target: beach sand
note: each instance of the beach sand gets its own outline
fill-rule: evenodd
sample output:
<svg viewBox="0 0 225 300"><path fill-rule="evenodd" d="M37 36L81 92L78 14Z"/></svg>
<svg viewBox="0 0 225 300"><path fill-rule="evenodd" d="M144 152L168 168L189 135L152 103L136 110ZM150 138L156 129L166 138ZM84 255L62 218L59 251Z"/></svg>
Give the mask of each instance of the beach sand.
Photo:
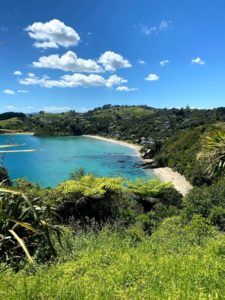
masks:
<svg viewBox="0 0 225 300"><path fill-rule="evenodd" d="M163 167L165 168L160 168L150 169L151 172L162 181L165 182L172 182L174 186L183 196L187 195L190 190L192 189L192 185L186 180L186 178L179 173L174 171L171 168L167 167ZM139 152L142 147L140 145L136 145L128 142L120 141L115 139L103 137L95 135L84 135L84 136L97 139L106 141L129 147L135 150L137 156L139 156L142 160L147 162L147 160L142 159L140 156L140 152Z"/></svg>

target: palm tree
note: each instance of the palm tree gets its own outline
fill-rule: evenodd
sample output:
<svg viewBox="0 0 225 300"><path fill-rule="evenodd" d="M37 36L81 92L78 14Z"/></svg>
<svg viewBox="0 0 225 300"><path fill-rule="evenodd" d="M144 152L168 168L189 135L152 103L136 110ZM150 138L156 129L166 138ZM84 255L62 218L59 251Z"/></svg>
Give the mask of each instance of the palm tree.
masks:
<svg viewBox="0 0 225 300"><path fill-rule="evenodd" d="M212 178L213 177L219 177L223 175L225 175L225 131L223 130L216 130L211 133L211 134L207 136L203 139L202 148L202 149L198 157L204 165L205 173Z"/></svg>

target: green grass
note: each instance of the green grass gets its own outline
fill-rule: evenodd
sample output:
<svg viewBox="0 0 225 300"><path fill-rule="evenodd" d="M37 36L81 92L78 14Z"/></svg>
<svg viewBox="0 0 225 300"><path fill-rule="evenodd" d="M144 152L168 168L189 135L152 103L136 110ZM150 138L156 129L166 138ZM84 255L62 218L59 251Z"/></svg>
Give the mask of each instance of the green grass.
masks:
<svg viewBox="0 0 225 300"><path fill-rule="evenodd" d="M206 224L202 219L196 218L187 226L183 226L179 218L167 219L151 237L145 236L139 227L131 227L123 232L106 228L98 234L92 232L80 234L70 240L72 244L72 253L68 254L66 248L57 263L50 267L46 266L39 268L35 274L29 275L25 270L15 274L10 271L4 271L0 277L0 299L7 299L192 299L225 299L225 236Z"/></svg>
<svg viewBox="0 0 225 300"><path fill-rule="evenodd" d="M143 108L145 107L139 107L132 106L128 107L124 107L116 108L115 107L107 109L108 110L99 110L97 114L95 115L98 117L102 117L100 118L107 117L111 118L115 115L117 115L123 118L132 118L137 117L135 118L152 117L153 114L154 116L154 111L149 109Z"/></svg>

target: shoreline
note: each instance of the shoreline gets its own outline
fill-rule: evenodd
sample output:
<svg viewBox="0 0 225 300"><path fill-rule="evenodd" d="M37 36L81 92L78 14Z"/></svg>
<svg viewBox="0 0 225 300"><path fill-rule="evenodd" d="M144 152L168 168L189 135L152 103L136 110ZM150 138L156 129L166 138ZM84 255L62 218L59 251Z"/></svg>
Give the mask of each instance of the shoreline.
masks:
<svg viewBox="0 0 225 300"><path fill-rule="evenodd" d="M162 168L146 169L146 171L151 171L157 178L163 182L172 182L175 188L178 191L184 196L188 194L188 192L192 189L192 185L188 182L184 176L168 167L164 167ZM139 152L142 147L138 145L123 141L120 141L112 138L108 138L96 135L82 135L85 137L94 138L100 140L106 141L129 147L135 150L137 156L143 161L144 161L148 162L140 156L140 152Z"/></svg>
<svg viewBox="0 0 225 300"><path fill-rule="evenodd" d="M34 132L8 132L4 133L0 133L0 135L5 135L3 136L8 135L29 135L33 136L34 134Z"/></svg>
<svg viewBox="0 0 225 300"><path fill-rule="evenodd" d="M139 145L133 144L128 142L117 140L112 138L108 138L96 135L81 135L84 137L94 138L100 140L114 143L115 144L121 145L124 146L129 147L135 150L136 154L136 156L140 157L140 152L139 152L142 147Z"/></svg>

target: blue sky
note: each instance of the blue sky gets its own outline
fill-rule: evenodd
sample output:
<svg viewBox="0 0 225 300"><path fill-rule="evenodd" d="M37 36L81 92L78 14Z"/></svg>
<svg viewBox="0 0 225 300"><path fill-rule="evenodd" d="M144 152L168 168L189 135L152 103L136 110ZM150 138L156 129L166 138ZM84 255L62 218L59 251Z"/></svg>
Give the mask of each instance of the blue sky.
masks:
<svg viewBox="0 0 225 300"><path fill-rule="evenodd" d="M0 4L0 111L15 111L34 112L42 109L55 112L71 109L82 111L106 104L145 104L155 107L183 107L187 105L191 107L210 107L224 106L225 100L225 1L213 1L114 0L38 0L2 0Z"/></svg>

